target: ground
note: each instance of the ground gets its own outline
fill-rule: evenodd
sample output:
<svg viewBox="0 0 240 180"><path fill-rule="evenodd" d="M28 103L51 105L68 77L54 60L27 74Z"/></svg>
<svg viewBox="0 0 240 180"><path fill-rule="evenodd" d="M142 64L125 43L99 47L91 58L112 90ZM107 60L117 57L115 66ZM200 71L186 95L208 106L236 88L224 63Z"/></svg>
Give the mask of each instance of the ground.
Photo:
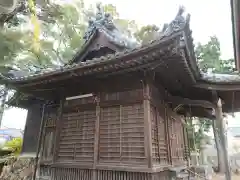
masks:
<svg viewBox="0 0 240 180"><path fill-rule="evenodd" d="M32 158L13 158L9 159L7 164L3 169L2 174L1 172L0 179L3 180L30 180L32 176L33 171L33 167L34 161Z"/></svg>
<svg viewBox="0 0 240 180"><path fill-rule="evenodd" d="M225 180L225 176L223 175L214 175L213 179L211 180ZM232 175L232 180L240 180L240 175Z"/></svg>

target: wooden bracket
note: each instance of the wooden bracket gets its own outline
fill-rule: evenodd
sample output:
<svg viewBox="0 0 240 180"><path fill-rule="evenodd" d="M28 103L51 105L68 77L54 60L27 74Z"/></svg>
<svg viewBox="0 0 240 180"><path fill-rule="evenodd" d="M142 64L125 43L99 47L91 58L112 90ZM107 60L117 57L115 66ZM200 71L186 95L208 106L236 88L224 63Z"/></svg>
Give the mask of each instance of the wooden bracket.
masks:
<svg viewBox="0 0 240 180"><path fill-rule="evenodd" d="M172 96L168 98L170 99L169 100L174 103L179 105L175 108L173 109L180 108L178 107L184 105L199 106L205 108L210 108L212 109L216 107L217 106L209 101L203 100L196 100L185 98L180 97L176 96Z"/></svg>

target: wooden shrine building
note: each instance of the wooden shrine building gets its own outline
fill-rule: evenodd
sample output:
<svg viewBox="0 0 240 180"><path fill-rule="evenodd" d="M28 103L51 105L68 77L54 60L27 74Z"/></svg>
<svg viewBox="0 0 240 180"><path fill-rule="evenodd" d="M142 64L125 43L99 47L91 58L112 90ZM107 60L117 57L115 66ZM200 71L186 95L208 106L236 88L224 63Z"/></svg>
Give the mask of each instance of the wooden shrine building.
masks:
<svg viewBox="0 0 240 180"><path fill-rule="evenodd" d="M197 65L189 24L190 16L183 17L183 9L180 9L176 17L159 35L156 39L143 46L121 34L114 24L110 15L105 13L99 7L96 19L89 22L89 27L84 38L86 42L81 49L69 63L58 69L29 73L12 70L1 75L1 81L17 91L14 97L9 103L14 106L28 109L28 113L24 135L23 154L37 156L37 176L53 180L124 180L128 179L135 180L146 180L169 179L170 168L177 167L185 168L187 164L187 150L188 145L186 131L184 124L186 116L193 116L215 118L218 96L223 100L223 111L229 112L240 107L238 102L232 100L240 95L227 90L226 85L213 81L201 73ZM238 83L229 84L232 88L236 88Z"/></svg>

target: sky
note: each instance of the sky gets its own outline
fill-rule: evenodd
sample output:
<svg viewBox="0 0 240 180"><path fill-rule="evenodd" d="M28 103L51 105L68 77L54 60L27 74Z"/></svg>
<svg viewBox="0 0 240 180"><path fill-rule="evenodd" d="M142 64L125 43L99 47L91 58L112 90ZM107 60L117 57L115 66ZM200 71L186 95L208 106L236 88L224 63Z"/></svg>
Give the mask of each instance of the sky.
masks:
<svg viewBox="0 0 240 180"><path fill-rule="evenodd" d="M110 3L116 6L121 18L129 19L130 20L134 20L141 25L151 24L155 24L161 27L164 23L168 23L175 17L178 10L179 5L183 5L188 13L191 15L190 26L193 32L194 43L200 42L205 43L208 41L210 36L216 35L220 41L221 45L222 58L226 59L233 58L232 26L231 21L230 0L149 0L145 1L133 0L103 0L101 1L104 5ZM27 112L21 109L13 108L15 109L6 110L4 114L2 126L13 128L17 128L24 129ZM236 116L229 118L229 126L240 126L240 122L238 123L237 119L240 119L240 115L236 113ZM86 5L93 4L100 1L94 0L87 0Z"/></svg>

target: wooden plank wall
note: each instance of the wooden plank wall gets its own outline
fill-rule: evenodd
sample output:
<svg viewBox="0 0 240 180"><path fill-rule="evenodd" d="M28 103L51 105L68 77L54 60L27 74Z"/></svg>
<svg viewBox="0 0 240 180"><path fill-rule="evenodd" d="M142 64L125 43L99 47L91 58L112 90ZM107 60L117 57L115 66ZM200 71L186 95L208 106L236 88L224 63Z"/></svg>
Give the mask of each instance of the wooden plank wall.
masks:
<svg viewBox="0 0 240 180"><path fill-rule="evenodd" d="M135 103L137 104L119 105L108 107L109 106L101 107L100 129L99 138L100 139L99 144L99 163L129 164L133 164L137 163L142 164L146 164L146 158L144 152L144 134L143 111L143 106L139 103Z"/></svg>
<svg viewBox="0 0 240 180"><path fill-rule="evenodd" d="M43 137L40 154L40 161L43 163L51 163L53 160L54 150L56 131L56 127L58 116L58 105L49 106L51 105L45 107L44 119L43 136Z"/></svg>
<svg viewBox="0 0 240 180"><path fill-rule="evenodd" d="M22 154L26 154L30 155L31 154L35 156L37 151L38 142L38 138L41 124L41 114L42 116L41 109L42 109L40 105L33 105L28 111L28 113L25 127L24 134L24 138L22 150Z"/></svg>
<svg viewBox="0 0 240 180"><path fill-rule="evenodd" d="M184 151L185 149L185 145L183 129L183 125L180 116L173 112L173 111L164 101L164 96L163 91L158 85L158 89L152 82L150 85L151 109L152 134L152 143L154 163L157 164L162 164L183 165L185 162L185 155Z"/></svg>
<svg viewBox="0 0 240 180"><path fill-rule="evenodd" d="M50 167L53 162L54 154L54 147L56 144L55 140L56 136L57 125L59 110L59 105L46 105L45 108L43 120L44 121L43 130L43 136L41 144L40 155L40 168L39 168L37 176L38 176L44 179L44 178L48 178L47 179L51 176L51 169Z"/></svg>
<svg viewBox="0 0 240 180"><path fill-rule="evenodd" d="M48 176L55 180L71 180L76 179L93 180L125 180L126 178L135 180L140 179L144 180L161 179L168 180L168 174L164 171L152 174L148 172L149 164L146 153L145 140L146 133L144 119L144 93L143 88L139 88L123 90L116 92L103 92L91 97L65 101L61 118L61 122L58 128L59 136L56 143L56 159L53 159L52 151L44 149L50 141L45 139L42 154L42 160L46 160L52 159L51 167L45 163L41 164L40 174ZM151 138L150 143L152 147L152 155L153 165L183 164L184 145L182 127L179 117L171 111L165 103L163 96L157 88L152 85L150 87L150 121L151 125L150 136ZM56 108L53 112L46 115L45 137L52 140L56 129L56 122L58 111ZM126 172L126 170L131 171L135 172ZM51 133L47 136L48 132L53 132Z"/></svg>

